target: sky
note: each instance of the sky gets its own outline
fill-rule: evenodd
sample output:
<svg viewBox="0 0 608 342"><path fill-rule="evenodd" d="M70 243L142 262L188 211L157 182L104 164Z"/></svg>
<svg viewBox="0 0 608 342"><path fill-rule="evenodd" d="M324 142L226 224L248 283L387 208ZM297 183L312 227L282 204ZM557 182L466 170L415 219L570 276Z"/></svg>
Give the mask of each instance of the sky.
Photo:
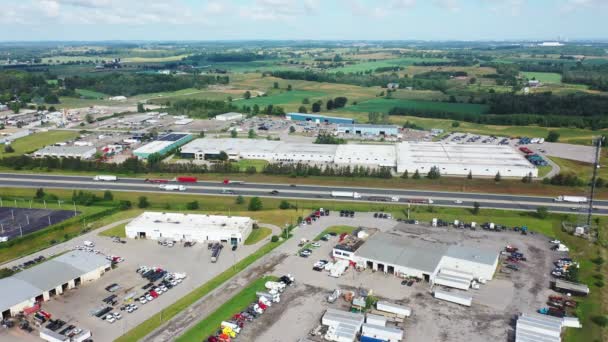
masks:
<svg viewBox="0 0 608 342"><path fill-rule="evenodd" d="M600 39L608 39L608 0L366 0L0 0L0 41L95 40L235 40L265 39L276 40L515 40Z"/></svg>

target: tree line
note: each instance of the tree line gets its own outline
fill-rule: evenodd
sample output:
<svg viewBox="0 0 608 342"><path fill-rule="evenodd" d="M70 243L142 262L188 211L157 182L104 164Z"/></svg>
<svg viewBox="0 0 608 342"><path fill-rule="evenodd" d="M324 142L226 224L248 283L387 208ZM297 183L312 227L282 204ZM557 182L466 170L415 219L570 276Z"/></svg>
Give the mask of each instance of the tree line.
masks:
<svg viewBox="0 0 608 342"><path fill-rule="evenodd" d="M277 163L273 163L265 166L262 173L272 175L287 175L295 177L320 176L360 177L386 178L387 179L392 177L391 168L387 167L372 168L361 166L346 166L326 165L323 167L317 165L313 165L301 163L291 164Z"/></svg>

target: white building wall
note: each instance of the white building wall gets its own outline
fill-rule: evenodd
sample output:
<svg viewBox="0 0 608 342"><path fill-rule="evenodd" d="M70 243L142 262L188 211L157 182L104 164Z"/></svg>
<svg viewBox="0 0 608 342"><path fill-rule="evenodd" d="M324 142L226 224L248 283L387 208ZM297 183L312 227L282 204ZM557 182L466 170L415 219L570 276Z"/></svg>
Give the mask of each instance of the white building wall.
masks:
<svg viewBox="0 0 608 342"><path fill-rule="evenodd" d="M102 267L95 270L81 276L81 284L84 284L85 282L89 282L97 280L102 276L105 271L105 267Z"/></svg>
<svg viewBox="0 0 608 342"><path fill-rule="evenodd" d="M447 268L456 270L460 270L464 272L471 273L476 278L482 278L488 280L492 279L497 266L498 260L498 255L496 261L493 265L489 265L484 263L478 263L466 260L454 258L449 256L444 256L440 263L440 268Z"/></svg>
<svg viewBox="0 0 608 342"><path fill-rule="evenodd" d="M135 238L139 236L139 233L145 233L147 239L157 240L170 239L177 241L192 240L199 242L212 241L226 241L230 242L231 238L236 238L239 245L242 244L250 234L252 229L253 222L252 220L242 232L235 229L212 228L206 229L200 226L192 227L181 227L174 229L164 230L151 226L143 226L127 225L125 229L127 237L131 238Z"/></svg>

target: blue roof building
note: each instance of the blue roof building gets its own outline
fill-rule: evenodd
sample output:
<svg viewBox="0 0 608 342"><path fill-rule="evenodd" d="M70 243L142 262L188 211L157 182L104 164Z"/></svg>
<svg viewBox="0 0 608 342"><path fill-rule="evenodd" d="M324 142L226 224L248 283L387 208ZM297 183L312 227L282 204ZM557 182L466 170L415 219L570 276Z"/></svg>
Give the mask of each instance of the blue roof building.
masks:
<svg viewBox="0 0 608 342"><path fill-rule="evenodd" d="M339 117L334 117L322 115L315 114L297 113L289 113L285 115L287 120L300 121L308 121L318 123L341 124L354 124L355 120L351 118Z"/></svg>

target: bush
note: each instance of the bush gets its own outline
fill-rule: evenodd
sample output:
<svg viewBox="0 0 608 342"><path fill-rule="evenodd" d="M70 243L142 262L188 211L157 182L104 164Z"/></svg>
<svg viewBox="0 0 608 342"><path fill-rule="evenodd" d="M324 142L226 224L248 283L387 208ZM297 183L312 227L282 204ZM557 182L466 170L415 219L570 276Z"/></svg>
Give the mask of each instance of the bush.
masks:
<svg viewBox="0 0 608 342"><path fill-rule="evenodd" d="M240 195L236 197L235 203L239 205L244 203L245 201L244 197Z"/></svg>
<svg viewBox="0 0 608 342"><path fill-rule="evenodd" d="M546 219L549 213L547 208L545 207L538 207L536 210L536 216L541 219Z"/></svg>
<svg viewBox="0 0 608 342"><path fill-rule="evenodd" d="M277 235L273 235L271 238L271 242L275 243L279 241L279 237Z"/></svg>
<svg viewBox="0 0 608 342"><path fill-rule="evenodd" d="M262 209L263 207L263 205L261 199L258 197L254 197L250 199L248 207L248 210L253 211L258 211Z"/></svg>
<svg viewBox="0 0 608 342"><path fill-rule="evenodd" d="M595 282L595 285L600 288L603 287L604 287L605 283L603 282L605 281L599 280Z"/></svg>
<svg viewBox="0 0 608 342"><path fill-rule="evenodd" d="M149 202L146 196L140 196L138 199L138 207L141 208L145 208L149 207Z"/></svg>
<svg viewBox="0 0 608 342"><path fill-rule="evenodd" d="M14 148L9 144L5 144L4 149L5 152L8 153L12 153L14 152Z"/></svg>
<svg viewBox="0 0 608 342"><path fill-rule="evenodd" d="M186 208L189 210L194 210L199 209L199 202L197 201L187 202Z"/></svg>
<svg viewBox="0 0 608 342"><path fill-rule="evenodd" d="M103 198L105 201L112 201L113 199L113 195L111 191L110 190L106 190L104 193Z"/></svg>
<svg viewBox="0 0 608 342"><path fill-rule="evenodd" d="M592 318L591 316L591 321L598 325L602 327L606 327L608 324L608 317L606 316L593 316Z"/></svg>
<svg viewBox="0 0 608 342"><path fill-rule="evenodd" d="M132 208L132 204L131 201L127 200L121 200L119 203L119 209L122 210L128 210Z"/></svg>
<svg viewBox="0 0 608 342"><path fill-rule="evenodd" d="M279 209L286 210L286 209L290 209L292 206L288 201L284 200L282 200L279 205Z"/></svg>

